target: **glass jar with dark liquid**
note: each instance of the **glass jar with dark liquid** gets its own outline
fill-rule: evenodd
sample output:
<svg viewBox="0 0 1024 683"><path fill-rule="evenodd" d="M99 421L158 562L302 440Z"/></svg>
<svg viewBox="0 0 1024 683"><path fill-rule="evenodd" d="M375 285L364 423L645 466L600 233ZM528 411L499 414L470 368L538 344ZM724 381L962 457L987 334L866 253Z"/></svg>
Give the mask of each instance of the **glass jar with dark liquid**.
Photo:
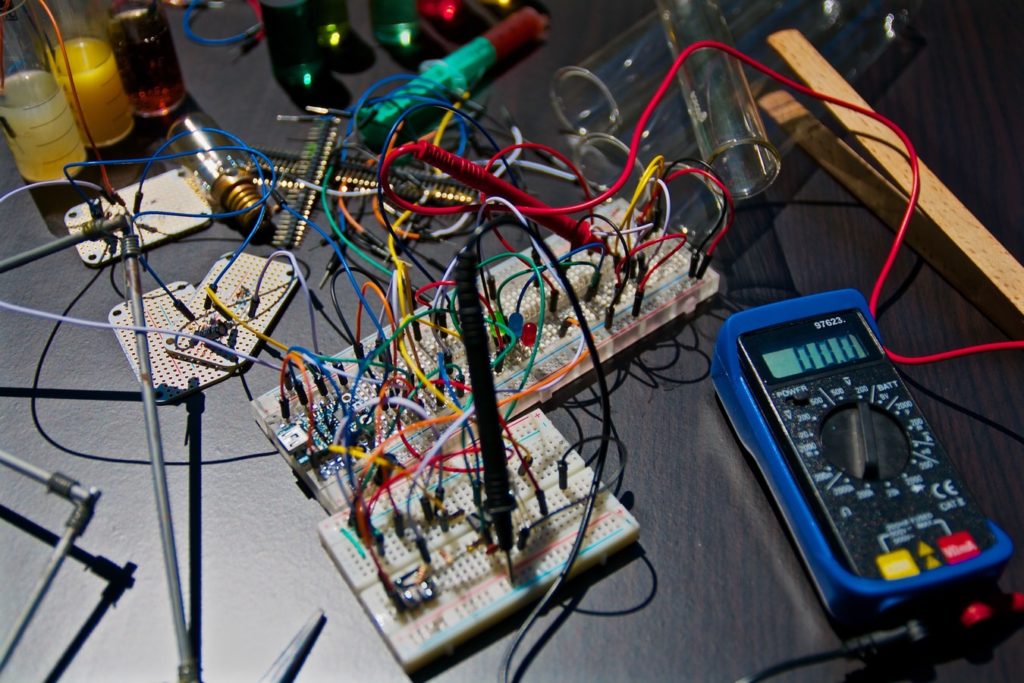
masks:
<svg viewBox="0 0 1024 683"><path fill-rule="evenodd" d="M185 99L185 90L168 23L159 0L113 0L109 12L109 35L120 73L127 93L139 115L145 117L161 116L175 109Z"/></svg>

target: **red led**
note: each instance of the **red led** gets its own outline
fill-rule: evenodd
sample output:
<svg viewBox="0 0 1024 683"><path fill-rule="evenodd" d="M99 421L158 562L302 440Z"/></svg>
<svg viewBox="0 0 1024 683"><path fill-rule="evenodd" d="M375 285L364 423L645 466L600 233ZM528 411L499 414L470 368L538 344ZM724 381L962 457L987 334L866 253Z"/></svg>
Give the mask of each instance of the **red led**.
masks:
<svg viewBox="0 0 1024 683"><path fill-rule="evenodd" d="M420 15L427 19L438 19L448 22L453 22L458 18L463 6L463 0L418 0L417 6Z"/></svg>
<svg viewBox="0 0 1024 683"><path fill-rule="evenodd" d="M531 322L524 324L520 340L525 347L531 347L535 344L537 336L537 325Z"/></svg>

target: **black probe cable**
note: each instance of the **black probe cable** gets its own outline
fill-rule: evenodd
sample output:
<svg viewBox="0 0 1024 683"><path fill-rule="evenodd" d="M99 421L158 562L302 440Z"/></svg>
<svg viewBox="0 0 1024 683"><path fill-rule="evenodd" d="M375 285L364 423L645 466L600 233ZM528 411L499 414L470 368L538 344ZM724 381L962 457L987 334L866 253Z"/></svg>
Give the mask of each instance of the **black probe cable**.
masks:
<svg viewBox="0 0 1024 683"><path fill-rule="evenodd" d="M585 534L595 506L597 494L600 488L609 445L612 441L610 393L598 354L596 343L579 300L565 274L560 268L552 268L551 272L557 277L572 307L595 370L601 407L601 439L599 449L595 455L594 477L586 497L587 503L583 511L577 534L565 563L557 578L531 612L509 644L498 672L499 683L508 683L512 660L527 633L566 582L584 542ZM514 216L503 215L487 221L473 240L479 240L483 235L499 226L510 226L527 232L536 248L545 256L550 264L557 263L557 258L550 248L536 233L517 221ZM473 400L479 400L479 396L475 396Z"/></svg>
<svg viewBox="0 0 1024 683"><path fill-rule="evenodd" d="M912 620L901 626L891 629L874 631L864 635L845 640L839 648L797 657L775 664L760 671L737 680L736 683L757 683L796 669L833 660L847 658L863 658L876 654L881 650L897 644L921 642L930 634L922 621Z"/></svg>
<svg viewBox="0 0 1024 683"><path fill-rule="evenodd" d="M485 507L496 534L499 547L505 552L510 581L514 582L511 550L513 543L512 512L515 507L515 500L511 493L493 374L491 367L487 333L476 283L477 260L468 247L457 254L454 274L462 336L474 399L480 452L483 462L483 477L486 496Z"/></svg>

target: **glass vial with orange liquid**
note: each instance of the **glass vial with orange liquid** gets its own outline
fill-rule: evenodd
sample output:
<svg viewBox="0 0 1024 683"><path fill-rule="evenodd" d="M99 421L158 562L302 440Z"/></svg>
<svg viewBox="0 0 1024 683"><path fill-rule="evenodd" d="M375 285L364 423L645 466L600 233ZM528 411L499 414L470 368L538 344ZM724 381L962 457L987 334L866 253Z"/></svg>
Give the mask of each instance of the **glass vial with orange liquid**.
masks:
<svg viewBox="0 0 1024 683"><path fill-rule="evenodd" d="M86 155L65 94L51 71L44 39L29 15L24 0L15 0L13 6L0 13L0 45L2 64L0 80L0 123L19 171L24 178L32 182L62 178L65 164L85 161ZM72 176L80 169L71 169Z"/></svg>
<svg viewBox="0 0 1024 683"><path fill-rule="evenodd" d="M75 86L88 129L98 147L110 146L124 139L133 129L132 105L124 89L107 33L107 12L103 0L48 0L48 4L54 12L62 35ZM74 105L63 55L51 28L51 57L57 77Z"/></svg>
<svg viewBox="0 0 1024 683"><path fill-rule="evenodd" d="M186 92L166 16L160 0L112 0L108 14L108 28L111 44L124 87L138 115L145 117L162 116L175 109L184 100Z"/></svg>

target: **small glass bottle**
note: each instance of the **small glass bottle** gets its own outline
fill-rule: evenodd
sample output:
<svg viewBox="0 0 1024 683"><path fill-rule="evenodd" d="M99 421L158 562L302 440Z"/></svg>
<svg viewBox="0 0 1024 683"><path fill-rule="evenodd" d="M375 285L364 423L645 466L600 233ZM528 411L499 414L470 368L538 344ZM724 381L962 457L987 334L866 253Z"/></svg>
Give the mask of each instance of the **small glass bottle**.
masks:
<svg viewBox="0 0 1024 683"><path fill-rule="evenodd" d="M110 146L119 142L130 134L134 125L131 103L124 89L107 35L106 12L100 0L49 0L48 4L54 12L60 29L78 96L90 134L98 147ZM73 106L74 101L61 48L53 34L51 57L56 75ZM77 108L74 112L78 121Z"/></svg>
<svg viewBox="0 0 1024 683"><path fill-rule="evenodd" d="M166 16L159 0L113 0L108 11L108 31L115 58L125 89L135 108L136 113L143 117L162 116L175 109L184 100L186 92Z"/></svg>
<svg viewBox="0 0 1024 683"><path fill-rule="evenodd" d="M273 72L276 79L285 89L293 91L307 91L314 88L323 76L325 68L323 54L316 41L310 39L314 25L311 4L308 0L260 0L264 29Z"/></svg>
<svg viewBox="0 0 1024 683"><path fill-rule="evenodd" d="M37 29L23 1L0 13L2 75L0 79L0 126L9 145L18 170L25 179L35 182L62 178L65 164L85 161L86 154L65 94L52 73L43 37ZM77 167L71 170L72 176L79 171Z"/></svg>
<svg viewBox="0 0 1024 683"><path fill-rule="evenodd" d="M420 29L416 0L370 0L370 11L372 30L375 37L382 46L403 49L412 47L418 38Z"/></svg>

